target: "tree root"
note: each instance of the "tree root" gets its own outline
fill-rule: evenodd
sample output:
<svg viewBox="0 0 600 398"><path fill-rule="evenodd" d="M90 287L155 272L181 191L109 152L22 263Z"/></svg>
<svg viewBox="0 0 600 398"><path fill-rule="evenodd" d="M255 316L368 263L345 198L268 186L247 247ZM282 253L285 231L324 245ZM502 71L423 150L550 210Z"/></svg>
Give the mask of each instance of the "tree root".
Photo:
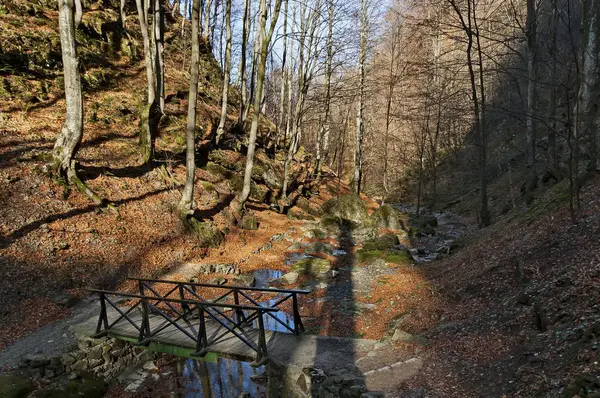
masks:
<svg viewBox="0 0 600 398"><path fill-rule="evenodd" d="M64 167L60 167L56 172L60 175L66 175L67 180L70 184L75 185L78 191L86 196L93 201L96 205L105 205L106 201L97 194L90 188L81 179L78 175L76 169L77 163L73 160L71 160L68 167L65 169Z"/></svg>

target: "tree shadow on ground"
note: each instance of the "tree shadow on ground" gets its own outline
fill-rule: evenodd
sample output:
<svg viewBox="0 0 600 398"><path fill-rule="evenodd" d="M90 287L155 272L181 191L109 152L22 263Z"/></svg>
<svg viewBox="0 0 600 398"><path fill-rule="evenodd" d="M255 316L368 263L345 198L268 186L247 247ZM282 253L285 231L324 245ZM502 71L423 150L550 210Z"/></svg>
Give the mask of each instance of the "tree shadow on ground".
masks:
<svg viewBox="0 0 600 398"><path fill-rule="evenodd" d="M327 286L325 296L326 300L323 305L323 309L318 317L320 325L325 327L320 329L320 334L328 336L338 336L342 333L347 337L336 342L336 349L351 354L346 357L346 363L340 363L337 370L356 377L355 384L365 384L360 370L355 366L356 356L355 342L351 339L357 336L356 317L357 311L355 292L355 284L352 271L356 263L356 257L354 251L356 245L352 233L351 227L341 225L338 236L338 249L342 254L338 256L332 268L339 273ZM327 340L322 339L317 342L314 364L317 369L320 365L320 356L325 356L332 348ZM312 396L319 396L323 393L321 384L316 383L311 386Z"/></svg>
<svg viewBox="0 0 600 398"><path fill-rule="evenodd" d="M89 205L84 207L74 209L67 212L57 214L53 214L36 221L29 223L13 232L9 235L5 237L0 237L0 248L9 246L11 244L16 240L21 238L41 227L41 225L51 223L59 220L63 220L80 215L96 211L100 208L96 205ZM110 203L117 206L132 202L140 201L170 190L170 188L163 188L161 189L145 193L141 195L129 198L118 200Z"/></svg>

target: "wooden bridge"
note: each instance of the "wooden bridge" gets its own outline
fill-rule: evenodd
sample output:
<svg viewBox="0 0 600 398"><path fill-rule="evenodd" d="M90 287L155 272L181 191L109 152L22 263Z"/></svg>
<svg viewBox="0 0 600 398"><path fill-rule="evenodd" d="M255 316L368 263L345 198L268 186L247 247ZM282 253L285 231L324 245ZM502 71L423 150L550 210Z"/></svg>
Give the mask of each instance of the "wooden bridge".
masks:
<svg viewBox="0 0 600 398"><path fill-rule="evenodd" d="M109 336L130 341L142 346L159 345L163 347L163 351L177 354L180 349L187 349L187 356L202 357L209 353L244 360L253 360L253 366L261 366L269 360L269 350L290 346L290 339L303 333L304 329L299 312L298 296L309 293L305 290L294 290L232 286L150 279L136 279L139 293L130 293L91 289L100 297L100 311L93 337ZM292 326L277 316L284 304L291 306ZM208 289L221 293L217 298L209 300L204 297ZM269 330L264 326L268 321L286 332ZM264 296L271 297L267 304L258 303Z"/></svg>

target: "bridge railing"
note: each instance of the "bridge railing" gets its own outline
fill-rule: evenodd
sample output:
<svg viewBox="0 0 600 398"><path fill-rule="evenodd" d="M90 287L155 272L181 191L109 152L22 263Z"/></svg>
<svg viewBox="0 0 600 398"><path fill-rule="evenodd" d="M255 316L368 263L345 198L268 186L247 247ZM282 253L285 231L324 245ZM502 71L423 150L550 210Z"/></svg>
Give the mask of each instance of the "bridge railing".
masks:
<svg viewBox="0 0 600 398"><path fill-rule="evenodd" d="M293 328L269 311L265 314L289 331L298 336L305 331L299 311L299 301L298 296L310 293L308 290L268 288L249 287L230 285L220 285L204 283L198 283L155 279L133 278L127 279L137 281L141 293L146 289L156 292L152 285L157 284L172 286L172 287L165 296L167 297L172 294L179 292L179 298L183 299L188 295L195 299L217 303L233 298L234 304L238 305L245 301L247 305L281 309L285 303L291 301L293 321ZM250 296L252 292L264 294L275 294L279 295L274 302L269 304L265 307L264 303L259 303L257 299ZM204 287L222 291L221 295L214 299L209 300L199 295L197 288ZM247 322L253 322L256 318L257 314L255 313L249 316L245 315L243 310L239 309L236 312L236 317L239 321L245 318Z"/></svg>
<svg viewBox="0 0 600 398"><path fill-rule="evenodd" d="M191 355L202 357L210 351L210 345L218 342L229 333L233 335L257 353L253 365L260 366L268 360L267 345L265 331L265 317L270 316L290 331L297 335L304 331L298 307L298 295L310 293L304 290L270 289L183 282L136 278L139 293L128 293L94 289L89 290L99 295L101 308L97 324L95 338L110 333L119 322L126 322L132 325L138 333L137 344L147 345L151 342L160 339L159 333L170 327L174 327L195 343L195 352ZM281 310L281 305L288 300L292 301L294 324L293 330L273 314ZM251 297L251 292L282 294L273 304L266 306L260 304L255 298ZM215 288L224 291L217 299L206 299L200 295L198 287ZM207 335L206 319L212 319L225 329L209 339ZM258 341L254 342L245 335L244 327L255 325L258 332ZM151 327L150 315L160 316L164 321L157 326ZM118 313L117 317L109 322L108 307L112 307ZM121 299L130 300L128 309L117 303ZM161 293L162 289L157 284L166 285L166 293ZM133 316L136 310L141 310L142 316ZM233 298L234 304L221 302Z"/></svg>

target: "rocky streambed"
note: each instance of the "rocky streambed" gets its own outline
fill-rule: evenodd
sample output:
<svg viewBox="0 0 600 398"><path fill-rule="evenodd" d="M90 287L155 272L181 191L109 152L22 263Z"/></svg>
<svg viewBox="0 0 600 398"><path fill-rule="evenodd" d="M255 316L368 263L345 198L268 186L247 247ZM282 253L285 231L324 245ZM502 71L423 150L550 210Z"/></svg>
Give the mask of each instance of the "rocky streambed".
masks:
<svg viewBox="0 0 600 398"><path fill-rule="evenodd" d="M385 303L368 301L376 284L398 273L398 265L416 267L421 263L435 261L450 254L457 247L466 227L457 216L449 213L424 212L416 215L414 207L399 205L384 205L370 215L363 202L353 194L326 203L321 221L305 221L283 233L276 234L251 253L257 256L267 254L276 245L285 244L285 252L277 269L267 268L244 272L247 257L230 264L187 264L174 272L192 281L207 274L213 283L263 287L303 288L313 292L302 301L301 313L311 333L323 334L324 323L331 319L356 329L357 317L379 311L384 315L395 305L394 298ZM76 345L67 353L52 356L36 355L25 358L20 365L22 376L5 376L0 381L0 391L23 392L8 397L19 397L35 386L49 386L48 391L63 397L70 391L76 396L83 390L87 396L102 396L108 385L93 380L103 379L116 380L117 388L135 394L166 384L177 391L177 396L234 397L265 396L268 386L268 370L251 368L248 363L220 358L213 361L179 360L146 352L141 349L106 339L96 340L78 335ZM422 337L403 331L400 325L403 317L395 317L388 325L388 330L378 344L362 356L357 356L353 368L327 375L317 368L305 371L306 381L288 380L282 388L300 396L340 396L342 390L357 397L378 396L368 390L385 384L372 382L394 376L407 377L417 371L422 361L417 355L408 357L392 353L394 342L422 343ZM283 309L276 315L280 321L293 328L293 317ZM288 331L278 322L269 318L266 324L267 329L283 332ZM261 298L264 305L271 305L279 298L275 295ZM323 305L334 308L330 313L314 312ZM319 387L306 390L306 383L315 383ZM371 385L367 389L365 377L368 373Z"/></svg>

